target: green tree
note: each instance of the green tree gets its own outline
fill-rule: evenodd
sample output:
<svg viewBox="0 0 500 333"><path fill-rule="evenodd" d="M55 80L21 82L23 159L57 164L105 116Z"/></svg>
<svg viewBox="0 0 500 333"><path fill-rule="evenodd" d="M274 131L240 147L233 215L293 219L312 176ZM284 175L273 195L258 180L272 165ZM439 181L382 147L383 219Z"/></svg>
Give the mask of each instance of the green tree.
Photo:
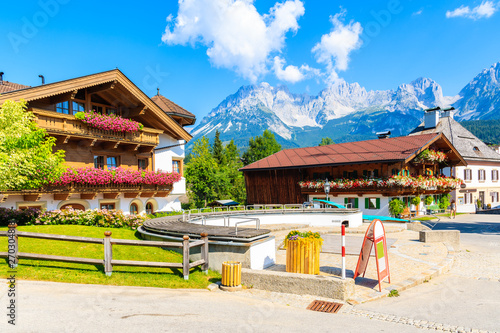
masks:
<svg viewBox="0 0 500 333"><path fill-rule="evenodd" d="M327 137L324 137L319 144L319 146L322 146L334 144L334 142L331 138Z"/></svg>
<svg viewBox="0 0 500 333"><path fill-rule="evenodd" d="M235 144L233 139L230 143L225 146L224 151L225 159L227 162L225 167L225 171L226 176L229 181L228 193L228 199L231 199L240 203L244 203L246 200L246 191L244 178L243 173L239 169L244 166L240 158L240 154L239 150Z"/></svg>
<svg viewBox="0 0 500 333"><path fill-rule="evenodd" d="M203 137L194 142L189 163L185 166L185 174L188 187L197 207L204 207L216 197L216 192L213 185L217 182L216 170L218 169L218 165L212 154L208 138Z"/></svg>
<svg viewBox="0 0 500 333"><path fill-rule="evenodd" d="M243 155L243 160L245 165L247 165L257 161L273 154L281 150L281 146L276 140L274 134L270 131L266 129L261 136L257 136L254 138L250 138L249 143L249 147L247 151Z"/></svg>
<svg viewBox="0 0 500 333"><path fill-rule="evenodd" d="M56 138L47 136L45 129L38 128L33 113L26 110L26 103L7 100L0 107L0 189L7 190L33 189L42 187L60 176L65 169L64 164L64 150L59 150L54 153L53 149L56 143Z"/></svg>
<svg viewBox="0 0 500 333"><path fill-rule="evenodd" d="M212 154L216 161L219 165L224 164L224 150L222 142L220 139L220 133L217 129L216 131L213 145L212 146Z"/></svg>

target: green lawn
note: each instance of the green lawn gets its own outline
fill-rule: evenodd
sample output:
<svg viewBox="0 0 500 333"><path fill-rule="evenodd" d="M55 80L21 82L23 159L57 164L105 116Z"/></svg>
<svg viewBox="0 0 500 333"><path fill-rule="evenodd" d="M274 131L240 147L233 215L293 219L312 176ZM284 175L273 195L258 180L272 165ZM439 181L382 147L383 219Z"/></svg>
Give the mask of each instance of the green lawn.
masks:
<svg viewBox="0 0 500 333"><path fill-rule="evenodd" d="M102 265L79 264L49 261L20 259L16 274L17 279L89 284L122 285L173 288L204 288L213 282L220 280L220 274L211 270L207 276L197 267L191 269L188 282L183 279L182 269L170 269L160 268L115 266L111 277L105 275ZM104 255L103 245L61 241L36 239L19 237L19 248L20 252L103 259ZM104 230L112 231L112 238L140 240L135 231L124 229L118 229L70 225L48 225L46 226L27 226L17 227L20 231L88 237L104 238ZM113 259L145 261L172 262L182 262L182 255L176 252L155 247L148 247L117 245L113 245ZM8 274L9 268L6 259L0 258L0 277L5 278ZM7 237L0 237L0 252L7 252ZM1 226L0 231L9 229Z"/></svg>

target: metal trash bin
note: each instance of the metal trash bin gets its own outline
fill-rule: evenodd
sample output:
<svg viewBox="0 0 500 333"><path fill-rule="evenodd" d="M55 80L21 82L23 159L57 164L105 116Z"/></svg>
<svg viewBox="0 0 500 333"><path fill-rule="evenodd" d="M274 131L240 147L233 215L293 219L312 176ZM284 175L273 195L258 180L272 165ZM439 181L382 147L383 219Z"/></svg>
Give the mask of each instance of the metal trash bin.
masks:
<svg viewBox="0 0 500 333"><path fill-rule="evenodd" d="M242 266L241 262L235 261L226 261L222 263L222 280L220 288L227 291L234 291L242 289L241 282L241 270Z"/></svg>

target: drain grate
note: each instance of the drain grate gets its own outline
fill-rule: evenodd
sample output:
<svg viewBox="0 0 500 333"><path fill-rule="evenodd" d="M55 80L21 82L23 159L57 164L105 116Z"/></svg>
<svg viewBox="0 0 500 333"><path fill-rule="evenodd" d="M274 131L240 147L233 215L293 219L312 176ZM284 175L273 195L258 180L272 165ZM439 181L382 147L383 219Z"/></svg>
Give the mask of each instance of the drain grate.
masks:
<svg viewBox="0 0 500 333"><path fill-rule="evenodd" d="M306 308L309 310L330 313L336 313L339 311L343 304L339 303L323 301L315 300Z"/></svg>

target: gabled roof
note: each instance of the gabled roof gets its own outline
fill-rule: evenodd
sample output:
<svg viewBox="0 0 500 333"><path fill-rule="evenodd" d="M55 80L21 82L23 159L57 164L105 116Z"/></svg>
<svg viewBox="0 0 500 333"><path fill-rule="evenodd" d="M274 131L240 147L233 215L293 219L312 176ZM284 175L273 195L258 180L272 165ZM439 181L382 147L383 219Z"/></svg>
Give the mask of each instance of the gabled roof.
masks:
<svg viewBox="0 0 500 333"><path fill-rule="evenodd" d="M8 92L26 88L29 88L29 86L24 85L11 82L7 81L0 81L0 94L2 94Z"/></svg>
<svg viewBox="0 0 500 333"><path fill-rule="evenodd" d="M77 90L91 87L115 81L134 96L139 101L147 107L148 111L152 113L160 122L168 132L178 139L189 141L192 137L187 131L168 115L130 80L117 68L112 70L71 79L33 87L28 87L0 94L0 104L9 99L17 101L23 99L28 102L35 100L62 94Z"/></svg>
<svg viewBox="0 0 500 333"><path fill-rule="evenodd" d="M487 161L500 162L500 155L461 125L451 117L442 117L435 128L424 129L424 123L422 123L409 134L410 136L425 135L438 132L443 133L465 160L474 161Z"/></svg>
<svg viewBox="0 0 500 333"><path fill-rule="evenodd" d="M159 94L152 97L151 100L157 104L165 113L169 114L176 115L187 118L196 119L195 115L176 104L162 95Z"/></svg>
<svg viewBox="0 0 500 333"><path fill-rule="evenodd" d="M241 171L272 169L278 169L327 166L388 162L408 162L412 159L419 153L435 142L441 139L445 141L446 145L453 150L453 148L447 139L441 134L432 133L419 136L408 137L409 136L352 142L304 148L299 148L283 150L268 157L255 162L240 169ZM460 161L465 164L463 160Z"/></svg>

